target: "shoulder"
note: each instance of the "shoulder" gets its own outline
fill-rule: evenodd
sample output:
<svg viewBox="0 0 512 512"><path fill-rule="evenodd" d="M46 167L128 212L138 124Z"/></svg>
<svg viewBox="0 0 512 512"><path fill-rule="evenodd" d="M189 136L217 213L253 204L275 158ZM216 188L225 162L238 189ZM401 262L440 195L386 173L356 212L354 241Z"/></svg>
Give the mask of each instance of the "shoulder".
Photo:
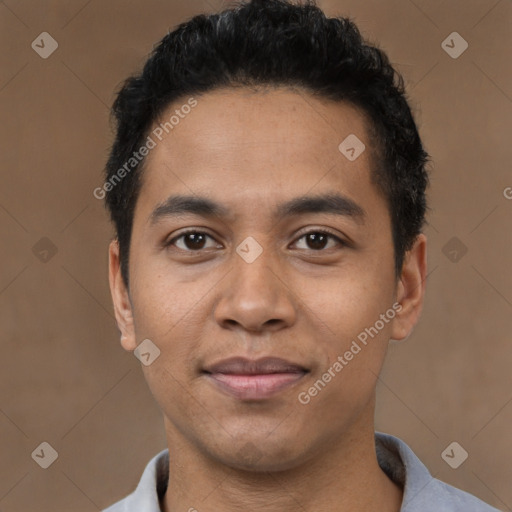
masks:
<svg viewBox="0 0 512 512"><path fill-rule="evenodd" d="M437 479L433 478L428 470L407 444L399 438L384 433L376 432L375 437L376 448L379 464L392 480L403 487L404 491L403 502L400 512L499 512L499 511L472 495Z"/></svg>
<svg viewBox="0 0 512 512"><path fill-rule="evenodd" d="M159 499L165 492L168 481L169 459L169 453L166 448L154 456L149 462L145 468L136 489L131 494L102 511L103 512L160 512Z"/></svg>
<svg viewBox="0 0 512 512"><path fill-rule="evenodd" d="M415 496L410 496L408 501L403 503L401 512L499 512L499 510L487 504L473 495L452 486L433 477L428 485L425 487L424 491Z"/></svg>
<svg viewBox="0 0 512 512"><path fill-rule="evenodd" d="M125 512L130 509L125 508L128 506L127 502L129 498L128 496L120 501L119 501L105 509L102 510L102 512Z"/></svg>

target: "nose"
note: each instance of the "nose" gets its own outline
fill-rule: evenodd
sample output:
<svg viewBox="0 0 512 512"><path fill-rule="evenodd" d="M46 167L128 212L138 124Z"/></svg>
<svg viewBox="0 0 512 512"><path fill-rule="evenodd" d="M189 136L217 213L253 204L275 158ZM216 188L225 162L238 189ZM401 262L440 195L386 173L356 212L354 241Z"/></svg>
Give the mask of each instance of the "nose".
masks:
<svg viewBox="0 0 512 512"><path fill-rule="evenodd" d="M240 328L248 331L261 332L266 330L273 332L290 326L296 321L296 315L295 296L290 283L277 258L270 250L265 250L252 262L247 261L234 252L231 270L219 285L219 296L214 313L217 323L224 328Z"/></svg>

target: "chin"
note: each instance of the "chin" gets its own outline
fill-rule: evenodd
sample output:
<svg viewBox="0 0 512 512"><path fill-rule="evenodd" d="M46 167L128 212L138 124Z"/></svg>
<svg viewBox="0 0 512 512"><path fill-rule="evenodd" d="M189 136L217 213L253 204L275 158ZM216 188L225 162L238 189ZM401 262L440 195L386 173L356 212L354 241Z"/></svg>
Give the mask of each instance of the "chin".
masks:
<svg viewBox="0 0 512 512"><path fill-rule="evenodd" d="M289 438L285 440L274 439L270 441L266 439L241 440L237 442L233 440L226 449L213 455L218 461L234 469L251 472L266 472L285 471L294 468L301 464L306 458L305 448L303 440L292 445Z"/></svg>

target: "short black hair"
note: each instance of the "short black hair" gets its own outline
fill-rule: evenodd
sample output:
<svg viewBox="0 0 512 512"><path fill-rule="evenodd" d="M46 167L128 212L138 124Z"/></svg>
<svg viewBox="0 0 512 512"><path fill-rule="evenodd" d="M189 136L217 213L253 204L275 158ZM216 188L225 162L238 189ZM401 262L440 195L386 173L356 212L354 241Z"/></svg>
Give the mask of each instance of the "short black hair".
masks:
<svg viewBox="0 0 512 512"><path fill-rule="evenodd" d="M226 87L276 86L298 88L321 98L347 102L357 108L369 120L368 131L374 148L371 178L386 198L391 217L396 273L399 277L406 251L411 248L425 221L426 204L425 191L429 181L426 167L429 157L424 149L406 97L403 77L392 67L386 53L364 40L354 22L349 17L327 18L313 0L297 4L284 0L252 0L211 15L198 15L179 25L156 45L140 73L127 79L118 93L112 108L117 130L106 168L106 204L115 227L120 249L121 273L127 287L129 282L128 269L129 251L135 206L140 190L144 159L135 161L132 156L146 141L150 129L169 104L184 97ZM126 164L132 158L133 169L127 169ZM119 178L124 164L125 173Z"/></svg>

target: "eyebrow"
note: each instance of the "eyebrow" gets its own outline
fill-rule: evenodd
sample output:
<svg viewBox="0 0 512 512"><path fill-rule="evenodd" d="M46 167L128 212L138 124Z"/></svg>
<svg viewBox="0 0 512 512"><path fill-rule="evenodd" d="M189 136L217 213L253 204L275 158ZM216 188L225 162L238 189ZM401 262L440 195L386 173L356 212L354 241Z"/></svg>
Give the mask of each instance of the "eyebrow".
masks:
<svg viewBox="0 0 512 512"><path fill-rule="evenodd" d="M314 213L324 213L347 217L360 224L364 224L366 213L364 209L350 198L337 194L322 194L324 195L303 196L297 197L279 205L274 212L274 217L278 220L288 217ZM168 198L154 209L149 218L150 224L153 225L166 218L190 214L211 218L219 217L226 218L230 215L230 210L223 205L205 197L185 195L175 195Z"/></svg>

